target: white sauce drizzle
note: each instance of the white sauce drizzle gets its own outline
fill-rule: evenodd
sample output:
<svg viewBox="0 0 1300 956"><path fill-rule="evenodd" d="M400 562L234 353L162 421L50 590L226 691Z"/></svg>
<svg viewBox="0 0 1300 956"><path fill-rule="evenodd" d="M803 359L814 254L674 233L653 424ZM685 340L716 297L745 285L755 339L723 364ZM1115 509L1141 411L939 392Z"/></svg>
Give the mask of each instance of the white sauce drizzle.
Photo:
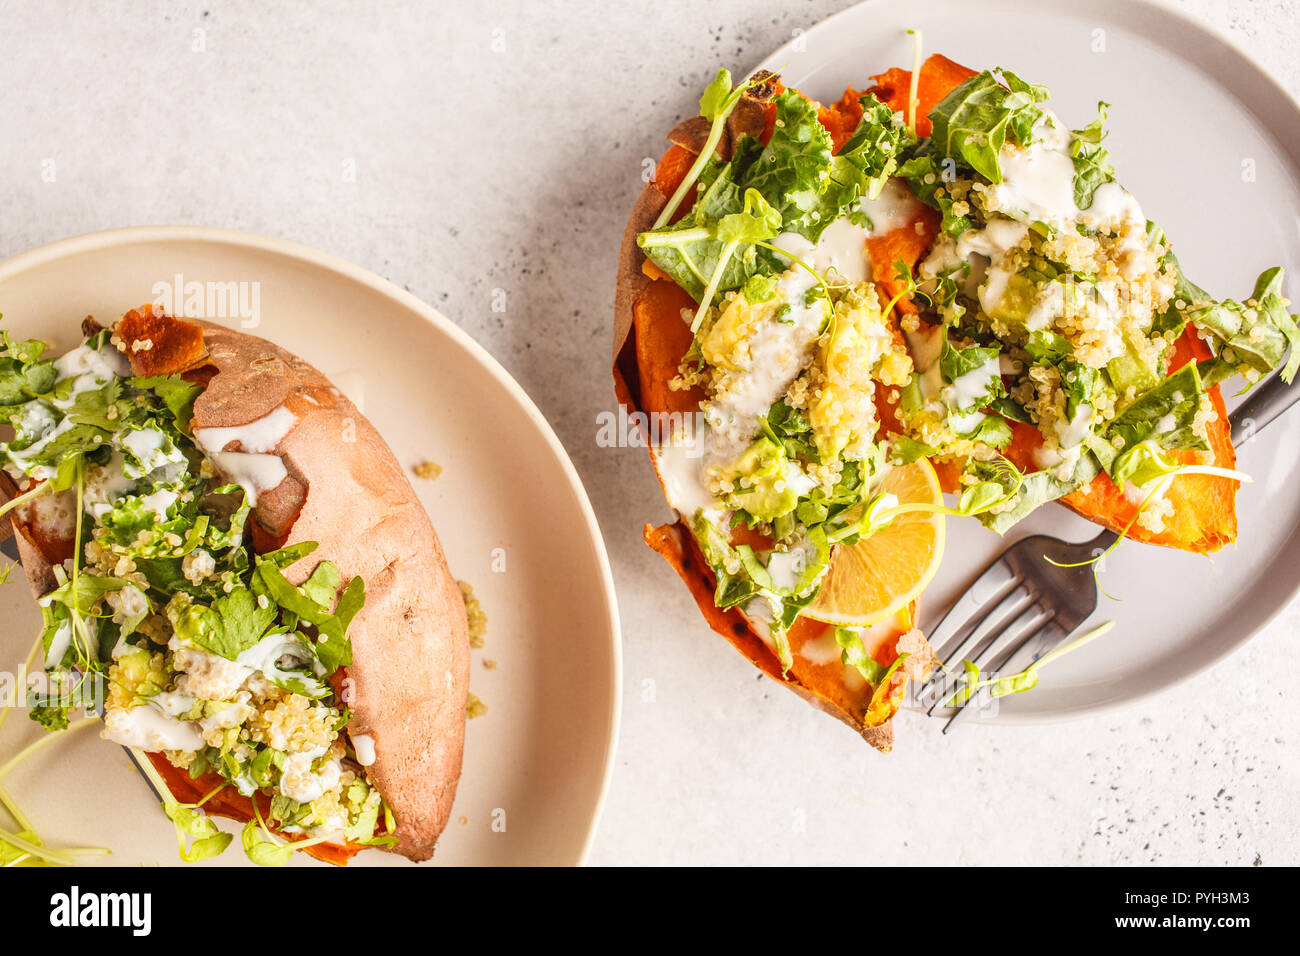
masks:
<svg viewBox="0 0 1300 956"><path fill-rule="evenodd" d="M362 734L349 734L357 761L362 767L374 765L376 758L375 740L370 735Z"/></svg>
<svg viewBox="0 0 1300 956"><path fill-rule="evenodd" d="M181 721L147 705L140 705L129 710L111 709L106 712L102 737L127 747L133 747L152 752L171 750L191 752L201 749L205 744L198 725L193 722Z"/></svg>
<svg viewBox="0 0 1300 956"><path fill-rule="evenodd" d="M298 418L282 404L263 417L240 426L214 427L199 429L195 432L196 443L209 454L222 451L230 444L238 442L243 453L267 453L273 451L297 423Z"/></svg>
<svg viewBox="0 0 1300 956"><path fill-rule="evenodd" d="M217 471L230 483L240 485L245 491L250 505L255 507L259 495L276 487L287 477L287 470L282 460L277 455L234 452L217 452L208 454Z"/></svg>

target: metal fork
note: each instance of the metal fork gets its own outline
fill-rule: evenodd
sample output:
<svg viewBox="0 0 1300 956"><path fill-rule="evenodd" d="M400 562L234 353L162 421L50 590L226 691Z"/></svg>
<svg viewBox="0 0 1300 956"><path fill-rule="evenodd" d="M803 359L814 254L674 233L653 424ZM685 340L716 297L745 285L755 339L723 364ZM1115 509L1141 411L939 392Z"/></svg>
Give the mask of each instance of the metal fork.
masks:
<svg viewBox="0 0 1300 956"><path fill-rule="evenodd" d="M946 716L955 693L962 687L944 678L966 658L985 672L1015 674L1063 641L1097 609L1098 585L1089 562L1105 553L1119 536L1108 528L1089 541L1072 543L1046 535L1031 535L1009 546L960 596L932 631L929 642L944 665L916 693L916 699L930 716ZM1276 375L1253 390L1249 398L1230 415L1234 444L1245 444L1300 399L1300 382L1292 389ZM944 734L977 711L990 698L987 687L975 693L947 719Z"/></svg>

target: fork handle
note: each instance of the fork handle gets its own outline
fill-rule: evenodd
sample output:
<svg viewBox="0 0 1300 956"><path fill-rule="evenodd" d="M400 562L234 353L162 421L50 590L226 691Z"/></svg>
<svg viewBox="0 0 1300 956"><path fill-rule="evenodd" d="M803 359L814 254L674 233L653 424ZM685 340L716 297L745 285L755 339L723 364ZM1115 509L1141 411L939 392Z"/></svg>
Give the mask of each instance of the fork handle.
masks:
<svg viewBox="0 0 1300 956"><path fill-rule="evenodd" d="M1106 528L1101 531L1094 539L1078 546L1089 548L1094 554L1108 550L1118 539L1119 535L1113 530Z"/></svg>
<svg viewBox="0 0 1300 956"><path fill-rule="evenodd" d="M1234 444L1240 446L1250 442L1252 438L1300 400L1300 386L1294 387L1282 381L1278 374L1274 374L1271 378L1253 389L1249 396L1230 416Z"/></svg>

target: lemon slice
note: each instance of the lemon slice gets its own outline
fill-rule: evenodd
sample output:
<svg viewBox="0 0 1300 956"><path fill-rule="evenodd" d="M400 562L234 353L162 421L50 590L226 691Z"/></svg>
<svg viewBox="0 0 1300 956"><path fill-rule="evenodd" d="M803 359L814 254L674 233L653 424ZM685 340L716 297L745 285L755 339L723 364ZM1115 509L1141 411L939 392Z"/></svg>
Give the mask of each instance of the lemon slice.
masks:
<svg viewBox="0 0 1300 956"><path fill-rule="evenodd" d="M836 547L816 599L803 613L812 618L840 626L869 626L892 616L916 598L930 582L942 558L945 534L944 515L921 511L901 514L887 527L853 545ZM944 504L935 469L923 458L909 464L891 469L883 475L878 490L896 495L900 504L921 503Z"/></svg>

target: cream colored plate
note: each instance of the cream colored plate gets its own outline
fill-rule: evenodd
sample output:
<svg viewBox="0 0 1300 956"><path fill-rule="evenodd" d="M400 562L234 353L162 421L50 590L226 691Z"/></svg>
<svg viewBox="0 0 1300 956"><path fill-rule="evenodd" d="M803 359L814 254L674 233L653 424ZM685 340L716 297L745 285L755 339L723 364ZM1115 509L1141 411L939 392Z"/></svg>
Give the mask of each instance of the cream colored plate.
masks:
<svg viewBox="0 0 1300 956"><path fill-rule="evenodd" d="M232 231L184 227L148 227L91 234L36 249L0 264L0 309L5 327L18 336L51 339L60 350L77 344L79 319L90 313L106 322L156 297L155 284L244 283L247 304L257 289L260 324L245 330L277 342L321 368L357 400L406 467L431 459L444 469L436 481L412 479L444 543L454 575L472 583L489 618L486 647L473 652L470 688L490 709L469 723L464 770L451 822L442 837L435 860L445 864L578 864L587 854L609 778L619 715L620 649L616 602L602 539L583 487L566 454L534 404L493 358L446 318L381 278L327 255L285 242ZM113 864L177 864L174 831L122 750L91 731L59 741L34 756L4 781L42 833L55 844L108 846ZM13 672L39 632L40 618L20 573L0 590L0 670ZM0 733L0 754L7 756L43 732L18 710ZM405 863L388 854L367 850L352 865ZM247 863L236 842L214 864ZM244 321L235 307L209 318L237 327Z"/></svg>

